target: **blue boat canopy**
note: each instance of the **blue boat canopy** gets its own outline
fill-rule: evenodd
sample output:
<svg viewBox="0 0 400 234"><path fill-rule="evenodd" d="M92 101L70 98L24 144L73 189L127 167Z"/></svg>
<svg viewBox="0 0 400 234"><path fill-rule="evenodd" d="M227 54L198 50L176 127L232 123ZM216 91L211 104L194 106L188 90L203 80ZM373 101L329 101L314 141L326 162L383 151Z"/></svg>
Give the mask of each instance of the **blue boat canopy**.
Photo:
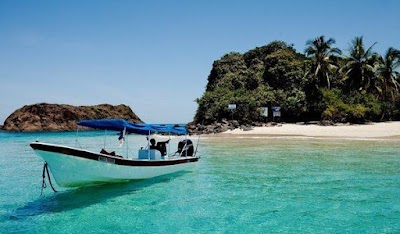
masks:
<svg viewBox="0 0 400 234"><path fill-rule="evenodd" d="M83 120L77 123L78 125L95 129L103 129L115 131L124 131L125 128L126 133L131 133L143 135L148 135L152 132L165 133L171 133L183 135L187 134L186 130L185 125L173 124L137 124L131 123L123 119L98 119L94 120Z"/></svg>

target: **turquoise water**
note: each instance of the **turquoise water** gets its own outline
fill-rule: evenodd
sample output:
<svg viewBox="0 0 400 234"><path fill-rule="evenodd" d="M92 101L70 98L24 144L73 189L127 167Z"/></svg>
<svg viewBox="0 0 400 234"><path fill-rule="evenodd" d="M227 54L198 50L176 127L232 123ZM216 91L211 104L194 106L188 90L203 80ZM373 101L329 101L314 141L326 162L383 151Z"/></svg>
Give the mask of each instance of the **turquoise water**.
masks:
<svg viewBox="0 0 400 234"><path fill-rule="evenodd" d="M74 146L76 133L11 134L0 132L0 233L7 233L194 233L278 233L400 233L400 141L375 141L329 140L298 138L231 139L211 138L202 140L199 150L202 157L195 171L141 181L84 188L63 190L55 194L48 188L40 198L41 175L43 163L28 146L35 139ZM101 132L82 133L78 140L81 145L98 151L105 141ZM114 135L107 135L106 142L113 149L123 152L133 152L142 144L130 142L131 149L119 148ZM138 137L131 140L143 140Z"/></svg>

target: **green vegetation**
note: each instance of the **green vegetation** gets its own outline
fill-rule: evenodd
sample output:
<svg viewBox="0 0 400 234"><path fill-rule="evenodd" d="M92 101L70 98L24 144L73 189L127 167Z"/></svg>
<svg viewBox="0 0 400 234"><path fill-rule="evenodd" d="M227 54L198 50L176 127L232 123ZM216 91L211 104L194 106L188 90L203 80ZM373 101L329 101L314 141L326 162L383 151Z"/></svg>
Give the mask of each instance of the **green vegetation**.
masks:
<svg viewBox="0 0 400 234"><path fill-rule="evenodd" d="M228 53L214 63L208 79L206 90L202 97L196 100L199 106L195 116L195 122L209 124L220 121L225 118L230 119L232 114L228 108L228 104L233 103L238 105L233 118L244 124L265 120L261 114L261 107L281 106L282 121L290 122L301 121L322 120L330 122L352 122L361 123L367 121L400 120L399 70L400 66L400 51L390 47L383 56L373 51L374 44L365 50L362 37L357 37L352 41L350 50L347 55L343 55L340 49L334 47L335 41L332 37L327 40L323 35L307 42L304 54L298 52L290 45L281 41L275 41L265 46L258 47L243 54L237 53Z"/></svg>

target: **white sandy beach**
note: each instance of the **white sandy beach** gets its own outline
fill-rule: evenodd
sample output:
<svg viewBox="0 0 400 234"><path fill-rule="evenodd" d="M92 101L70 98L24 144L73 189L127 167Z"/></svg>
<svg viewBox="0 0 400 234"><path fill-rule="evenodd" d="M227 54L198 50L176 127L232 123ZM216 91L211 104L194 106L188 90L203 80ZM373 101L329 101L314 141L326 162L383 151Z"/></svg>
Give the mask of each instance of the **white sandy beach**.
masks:
<svg viewBox="0 0 400 234"><path fill-rule="evenodd" d="M231 130L216 135L221 137L228 136L298 136L313 137L336 138L400 138L400 121L395 122L373 123L358 125L349 125L329 126L311 125L289 124L284 123L280 126L264 127L256 127L250 131L244 131L239 129Z"/></svg>

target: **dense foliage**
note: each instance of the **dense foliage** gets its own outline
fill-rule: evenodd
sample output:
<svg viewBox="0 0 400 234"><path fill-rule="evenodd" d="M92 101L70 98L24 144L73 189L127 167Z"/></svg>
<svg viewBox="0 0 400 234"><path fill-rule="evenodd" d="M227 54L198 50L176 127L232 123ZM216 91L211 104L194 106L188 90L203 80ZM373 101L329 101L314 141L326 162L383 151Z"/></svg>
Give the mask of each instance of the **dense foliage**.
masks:
<svg viewBox="0 0 400 234"><path fill-rule="evenodd" d="M399 71L400 65L400 51L390 47L384 56L373 52L373 45L365 49L362 37L357 37L352 41L351 48L348 55L343 55L340 49L334 47L335 40L331 38L326 40L323 35L307 42L304 54L298 52L290 45L281 41L275 41L265 46L258 47L243 54L237 53L228 53L214 63L208 79L206 90L202 97L196 100L199 106L195 118L195 122L207 124L233 118L242 123L249 123L266 120L261 114L261 107L269 107L271 117L271 106L280 106L282 114L281 120L292 122L299 121L322 120L334 122L358 122L400 119ZM233 113L227 108L230 103L235 104L237 108Z"/></svg>

